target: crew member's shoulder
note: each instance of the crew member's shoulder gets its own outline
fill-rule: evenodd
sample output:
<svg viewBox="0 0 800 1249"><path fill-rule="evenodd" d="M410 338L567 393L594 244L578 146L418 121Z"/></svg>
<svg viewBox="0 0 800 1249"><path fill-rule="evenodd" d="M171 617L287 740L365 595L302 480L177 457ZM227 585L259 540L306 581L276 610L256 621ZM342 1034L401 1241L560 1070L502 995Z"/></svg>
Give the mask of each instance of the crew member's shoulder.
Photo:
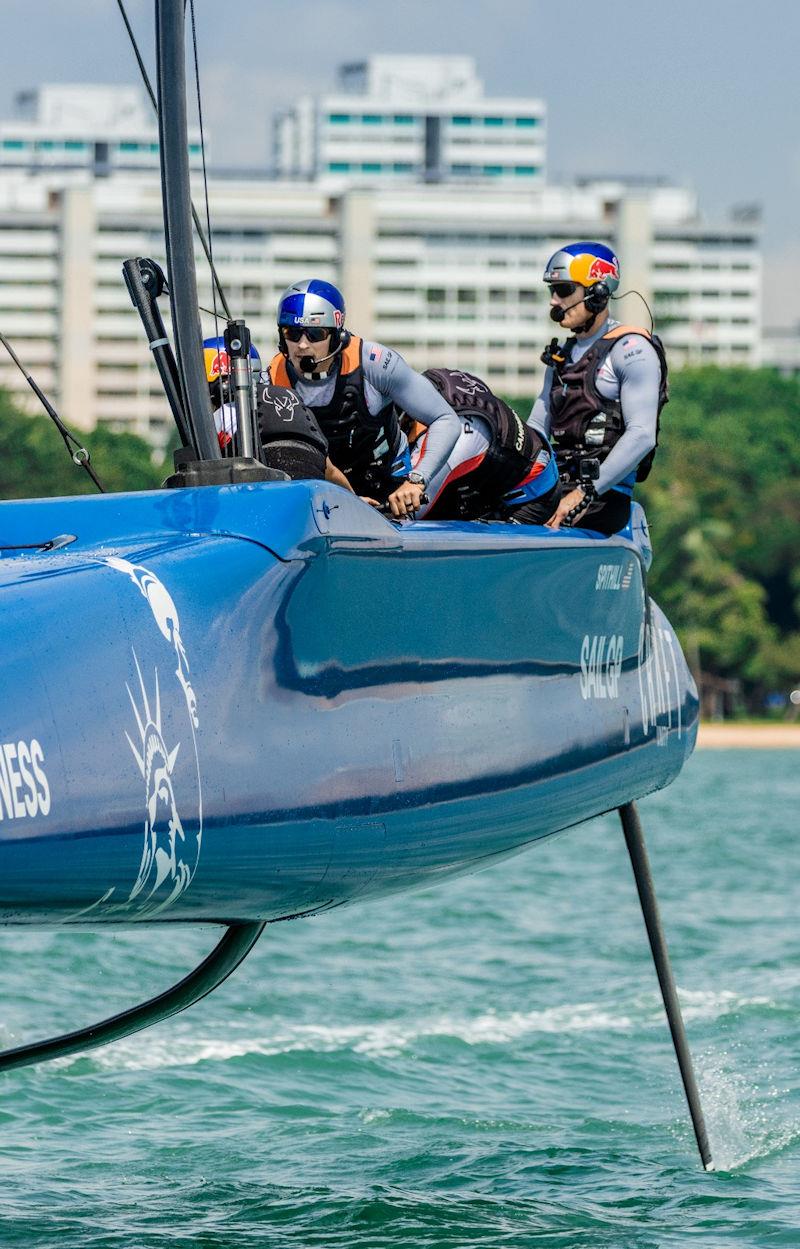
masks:
<svg viewBox="0 0 800 1249"><path fill-rule="evenodd" d="M611 361L615 367L624 369L630 366L644 362L653 361L658 362L658 355L647 331L636 327L615 327L623 332L616 334L610 353Z"/></svg>
<svg viewBox="0 0 800 1249"><path fill-rule="evenodd" d="M362 343L361 354L363 367L366 375L372 380L390 377L398 366L404 364L403 359L396 350L378 342L364 339Z"/></svg>

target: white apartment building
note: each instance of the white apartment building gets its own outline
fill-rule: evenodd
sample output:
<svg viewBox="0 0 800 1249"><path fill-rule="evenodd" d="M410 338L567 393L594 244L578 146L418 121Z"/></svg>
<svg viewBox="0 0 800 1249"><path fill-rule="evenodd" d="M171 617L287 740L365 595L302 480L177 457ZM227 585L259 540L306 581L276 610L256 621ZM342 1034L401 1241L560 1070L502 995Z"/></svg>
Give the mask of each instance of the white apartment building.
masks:
<svg viewBox="0 0 800 1249"><path fill-rule="evenodd" d="M473 58L461 56L374 56L363 62L339 68L339 91L318 98L306 97L276 118L274 129L274 166L281 177L322 179L335 185L379 185L388 183L473 181L526 186L544 182L546 159L546 107L541 99L486 98Z"/></svg>
<svg viewBox="0 0 800 1249"><path fill-rule="evenodd" d="M623 290L635 289L651 308L674 367L686 362L758 364L760 349L760 263L758 225L747 220L711 227L702 221L694 194L673 186L609 180L558 186L545 183L545 108L541 101L488 99L469 57L377 57L341 69L338 95L303 101L276 124L279 177L211 176L209 188L214 254L234 315L244 315L265 359L275 347L275 303L289 282L316 274L344 289L352 328L401 350L415 368L449 364L479 374L503 395L534 396L542 379L541 351L554 332L541 279L547 257L567 240L598 238L616 247L623 265ZM17 101L16 117L0 124L0 328L69 422L87 430L99 422L140 434L160 448L172 436L171 421L155 368L120 273L123 259L145 255L164 262L156 121L147 98L133 87L58 86L27 93ZM11 360L0 354L0 382L29 406L35 401ZM611 307L621 320L650 325L643 299L632 295ZM201 305L213 307L207 265L197 247ZM190 132L195 173L199 163L198 135ZM213 319L204 313L206 333L213 332ZM199 174L194 197L202 202Z"/></svg>
<svg viewBox="0 0 800 1249"><path fill-rule="evenodd" d="M774 368L784 377L800 377L800 323L796 323L792 326L768 327L764 329L762 345L762 363L766 366Z"/></svg>
<svg viewBox="0 0 800 1249"><path fill-rule="evenodd" d="M143 91L134 86L64 85L50 85L20 93L15 97L14 115L10 121L0 121L0 171L9 170L90 172L93 176L107 176L122 171L159 170L159 135L155 113ZM201 162L199 133L190 130L190 164L196 168Z"/></svg>
<svg viewBox="0 0 800 1249"><path fill-rule="evenodd" d="M265 360L275 348L275 307L281 291L296 279L316 275L341 285L348 301L348 323L356 332L390 343L418 369L444 364L475 372L507 396L534 396L542 380L541 350L558 329L550 322L542 275L547 257L565 241L597 237L616 247L623 264L623 289L636 288L653 310L673 368L685 362L756 364L760 349L760 259L757 226L738 223L711 228L700 221L694 196L678 188L609 182L513 189L478 184L468 194L452 183L343 188L335 193L323 182L218 178L209 183L214 257L234 315L244 315ZM143 254L164 261L160 187L153 173L120 173L106 178L0 170L0 327L69 423L90 430L98 421L140 434L161 447L172 434L171 419L139 322L121 278L121 262ZM11 361L0 357L0 382L30 407L36 403ZM650 325L644 305L634 296L611 308L623 320ZM198 248L201 304L213 307L207 267ZM213 334L213 319L204 313L204 332Z"/></svg>

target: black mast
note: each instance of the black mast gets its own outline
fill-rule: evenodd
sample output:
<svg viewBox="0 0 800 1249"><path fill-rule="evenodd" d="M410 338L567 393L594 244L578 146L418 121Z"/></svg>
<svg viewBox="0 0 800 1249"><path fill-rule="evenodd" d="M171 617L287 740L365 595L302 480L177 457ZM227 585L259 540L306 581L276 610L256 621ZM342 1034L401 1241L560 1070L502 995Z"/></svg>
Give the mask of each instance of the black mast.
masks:
<svg viewBox="0 0 800 1249"><path fill-rule="evenodd" d="M220 459L202 353L202 334L199 314L192 226L185 88L184 0L156 0L156 41L161 179L173 333L184 409L197 456L201 460Z"/></svg>

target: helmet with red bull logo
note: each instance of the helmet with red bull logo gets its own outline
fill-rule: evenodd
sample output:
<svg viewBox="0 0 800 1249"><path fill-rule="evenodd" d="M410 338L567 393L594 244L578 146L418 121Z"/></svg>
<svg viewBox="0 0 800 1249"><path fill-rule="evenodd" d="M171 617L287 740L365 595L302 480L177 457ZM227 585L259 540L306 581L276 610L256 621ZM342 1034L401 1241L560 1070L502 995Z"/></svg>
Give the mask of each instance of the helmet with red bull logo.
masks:
<svg viewBox="0 0 800 1249"><path fill-rule="evenodd" d="M612 296L620 285L620 266L617 257L610 248L600 242L583 241L565 245L548 260L542 281L549 284L559 282L574 282L589 290L601 281Z"/></svg>
<svg viewBox="0 0 800 1249"><path fill-rule="evenodd" d="M215 336L204 339L203 344L203 349L207 381L214 384L220 376L227 377L230 372L230 363L223 336ZM251 344L250 351L251 368L256 377L261 371L261 361L260 356L255 346Z"/></svg>

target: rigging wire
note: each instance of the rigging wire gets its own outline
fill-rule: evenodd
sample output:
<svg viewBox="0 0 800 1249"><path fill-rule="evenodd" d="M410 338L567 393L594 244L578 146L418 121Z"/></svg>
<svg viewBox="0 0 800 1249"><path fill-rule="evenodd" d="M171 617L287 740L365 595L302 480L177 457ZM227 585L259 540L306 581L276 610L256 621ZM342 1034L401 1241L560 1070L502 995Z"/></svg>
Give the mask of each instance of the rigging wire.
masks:
<svg viewBox="0 0 800 1249"><path fill-rule="evenodd" d="M23 365L5 336L0 332L0 341L42 404L47 414L53 421L73 462L86 471L99 491L103 493L107 492L91 465L90 453L65 425L41 389Z"/></svg>
<svg viewBox="0 0 800 1249"><path fill-rule="evenodd" d="M218 274L214 266L210 247L202 227L198 214L192 202L191 207L193 222L210 268L212 279L212 287L216 289L227 319L232 319L232 315ZM154 110L158 116L158 104L133 31L124 6L123 0L117 0L117 4L127 31L143 82ZM205 170L205 155L203 154L204 172Z"/></svg>
<svg viewBox="0 0 800 1249"><path fill-rule="evenodd" d="M205 144L197 43L195 12L194 0L189 0L191 20L193 54L200 139L203 178L204 200L210 263L213 269L212 234L210 214ZM219 321L215 287L212 282L212 294L214 329L215 337L219 346ZM222 372L220 365L220 401L223 397Z"/></svg>

